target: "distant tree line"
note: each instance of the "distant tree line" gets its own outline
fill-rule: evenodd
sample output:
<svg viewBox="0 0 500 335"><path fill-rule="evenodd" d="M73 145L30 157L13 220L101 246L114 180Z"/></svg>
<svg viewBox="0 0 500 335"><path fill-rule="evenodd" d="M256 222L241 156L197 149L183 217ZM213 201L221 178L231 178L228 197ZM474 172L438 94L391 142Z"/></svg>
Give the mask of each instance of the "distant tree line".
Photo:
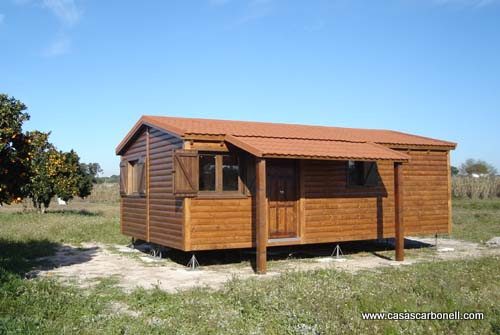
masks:
<svg viewBox="0 0 500 335"><path fill-rule="evenodd" d="M50 132L46 133L39 131L22 131L23 123L31 117L24 111L28 108L22 102L5 94L0 94L0 205L20 201L25 198L30 198L35 208L42 213L48 207L52 199L56 196L66 201L76 196L81 197L87 197L91 193L93 185L100 171L99 164L93 163L88 164L80 163L80 158L74 150L67 152L60 151L49 140Z"/></svg>
<svg viewBox="0 0 500 335"><path fill-rule="evenodd" d="M497 174L497 170L495 167L483 160L477 159L468 159L460 165L460 169L454 166L451 166L451 174L454 176L458 175L469 176L494 176Z"/></svg>
<svg viewBox="0 0 500 335"><path fill-rule="evenodd" d="M452 184L452 193L454 197L461 198L484 199L498 197L500 196L500 177L496 176L497 172L495 167L483 160L477 159L467 159L459 168L451 166L451 173L453 177Z"/></svg>
<svg viewBox="0 0 500 335"><path fill-rule="evenodd" d="M97 177L95 182L96 184L111 183L118 183L120 178L119 175L112 175L108 177Z"/></svg>
<svg viewBox="0 0 500 335"><path fill-rule="evenodd" d="M83 163L81 165L83 170L85 171L87 176L89 176L89 178L88 182L95 184L114 183L118 183L120 178L119 175L103 176L99 176L103 171L99 163L91 163L87 164Z"/></svg>

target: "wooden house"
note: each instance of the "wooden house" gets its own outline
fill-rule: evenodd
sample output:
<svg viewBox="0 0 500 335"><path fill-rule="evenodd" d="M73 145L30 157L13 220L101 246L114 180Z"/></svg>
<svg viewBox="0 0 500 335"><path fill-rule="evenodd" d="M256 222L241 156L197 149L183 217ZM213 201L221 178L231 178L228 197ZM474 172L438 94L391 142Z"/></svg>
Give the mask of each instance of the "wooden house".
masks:
<svg viewBox="0 0 500 335"><path fill-rule="evenodd" d="M266 272L266 247L396 237L396 260L404 260L404 235L445 234L451 232L450 151L456 147L455 143L394 131L300 125L151 116L143 116L115 149L120 156L121 228L123 234L159 245L188 251L257 247L257 273Z"/></svg>

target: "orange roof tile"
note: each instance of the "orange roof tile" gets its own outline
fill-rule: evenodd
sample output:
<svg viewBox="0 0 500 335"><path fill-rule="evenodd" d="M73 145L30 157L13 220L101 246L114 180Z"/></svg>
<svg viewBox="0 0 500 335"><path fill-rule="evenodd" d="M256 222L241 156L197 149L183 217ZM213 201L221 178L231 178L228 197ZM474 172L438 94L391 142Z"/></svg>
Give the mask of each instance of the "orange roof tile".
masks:
<svg viewBox="0 0 500 335"><path fill-rule="evenodd" d="M386 160L407 161L410 157L404 153L393 150L378 144L370 143L320 140L296 139L271 138L259 137L239 137L230 135L225 138L228 142L249 152L258 157L277 157L326 159L349 160Z"/></svg>
<svg viewBox="0 0 500 335"><path fill-rule="evenodd" d="M381 130L349 128L321 126L290 124L255 122L189 118L154 116L143 116L143 120L154 125L163 126L175 129L183 135L191 134L208 135L225 135L267 137L290 138L311 139L334 140L357 142L370 142L388 144L404 144L425 145L448 146L455 146L455 143L389 130Z"/></svg>
<svg viewBox="0 0 500 335"><path fill-rule="evenodd" d="M283 147L287 143L294 143L301 148L303 153L308 150L316 152L319 158L326 154L331 155L346 149L341 149L339 143L332 143L328 145L327 141L358 143L373 143L389 145L408 145L445 147L449 149L455 149L456 143L388 130L383 130L348 128L321 126L256 122L173 117L155 116L143 116L116 149L117 153L121 151L139 128L145 124L164 130L181 137L187 137L191 135L219 135L228 138L232 136L234 140L244 141L249 145L253 145L257 148L266 149L262 152L271 152ZM383 153L373 145L355 146L347 145L343 148L359 148L360 152L379 152L382 156ZM321 149L320 146L325 146L329 149ZM251 139L244 140L245 136ZM382 149L391 150L386 148Z"/></svg>

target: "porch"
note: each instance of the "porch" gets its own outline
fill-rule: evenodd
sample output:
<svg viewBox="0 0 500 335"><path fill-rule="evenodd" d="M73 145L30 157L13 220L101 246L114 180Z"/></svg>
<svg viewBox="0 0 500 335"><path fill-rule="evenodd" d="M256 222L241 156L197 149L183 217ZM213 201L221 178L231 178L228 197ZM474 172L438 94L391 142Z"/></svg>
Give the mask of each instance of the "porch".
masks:
<svg viewBox="0 0 500 335"><path fill-rule="evenodd" d="M255 225L256 271L261 274L267 272L267 247L272 246L312 243L303 239L307 228L306 207L306 199L316 195L326 198L372 197L377 199L377 214L369 220L377 223L377 238L386 236L379 229L384 229L384 223L382 197L388 198L388 193L392 194L395 247L395 260L404 261L403 178L404 163L408 162L409 157L403 153L372 143L347 142L315 140L226 136L227 142L255 156ZM328 187L326 179L323 188L320 184L316 193L307 194L306 182L307 178L305 164L311 160L324 164L328 174L327 161L338 162L337 166L345 166L345 182L339 189ZM378 162L384 162L385 166L391 165L390 189L389 193L378 171ZM360 235L356 236L356 229L352 233L344 233L339 241L347 240L368 239ZM322 184L321 175L317 182ZM322 221L329 221L323 217Z"/></svg>

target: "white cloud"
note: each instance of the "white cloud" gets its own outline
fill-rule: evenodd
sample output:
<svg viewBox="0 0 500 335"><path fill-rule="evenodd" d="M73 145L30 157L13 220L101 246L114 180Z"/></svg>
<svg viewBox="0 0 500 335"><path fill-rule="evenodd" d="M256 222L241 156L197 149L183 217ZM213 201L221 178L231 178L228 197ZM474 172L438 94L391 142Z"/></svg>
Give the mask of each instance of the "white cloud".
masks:
<svg viewBox="0 0 500 335"><path fill-rule="evenodd" d="M81 16L81 12L76 5L74 0L43 0L42 6L48 9L65 24L70 25L70 26L76 24L80 20Z"/></svg>
<svg viewBox="0 0 500 335"><path fill-rule="evenodd" d="M68 53L71 47L71 39L69 34L72 28L81 21L82 11L77 5L77 0L11 0L15 4L19 6L26 6L38 8L41 8L53 14L60 22L59 33L46 48L42 50L41 54L46 57L53 57L62 55Z"/></svg>
<svg viewBox="0 0 500 335"><path fill-rule="evenodd" d="M47 57L53 57L62 55L68 53L70 50L71 45L71 41L69 37L65 35L60 35L43 51L43 55Z"/></svg>

